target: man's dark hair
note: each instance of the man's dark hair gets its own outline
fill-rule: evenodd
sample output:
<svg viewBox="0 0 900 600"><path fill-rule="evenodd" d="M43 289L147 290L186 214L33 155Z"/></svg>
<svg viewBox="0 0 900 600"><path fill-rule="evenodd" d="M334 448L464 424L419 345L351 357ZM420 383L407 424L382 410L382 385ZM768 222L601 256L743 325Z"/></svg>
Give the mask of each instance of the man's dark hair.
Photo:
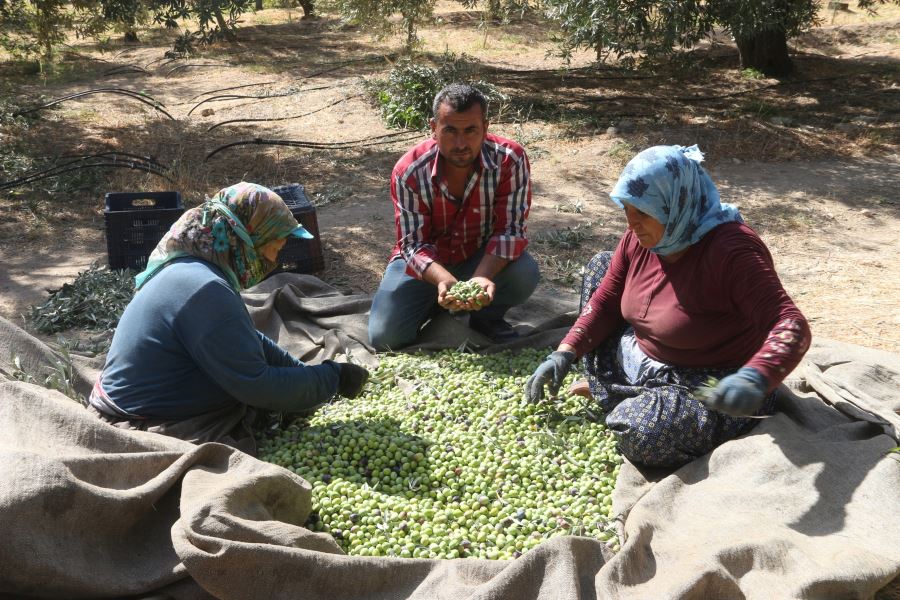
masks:
<svg viewBox="0 0 900 600"><path fill-rule="evenodd" d="M433 104L433 117L436 119L441 105L447 103L454 112L464 112L468 110L477 103L481 106L483 115L486 119L487 113L487 100L481 91L468 84L460 83L454 83L445 87L436 94Z"/></svg>

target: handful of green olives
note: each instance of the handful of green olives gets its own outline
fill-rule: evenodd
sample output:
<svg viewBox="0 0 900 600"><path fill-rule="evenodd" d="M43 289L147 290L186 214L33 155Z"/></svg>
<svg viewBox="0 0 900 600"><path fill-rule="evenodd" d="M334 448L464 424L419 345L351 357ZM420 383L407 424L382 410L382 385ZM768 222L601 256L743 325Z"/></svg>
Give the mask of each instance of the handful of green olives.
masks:
<svg viewBox="0 0 900 600"><path fill-rule="evenodd" d="M480 300L478 299L485 290L480 284L473 280L466 281L458 281L447 291L450 298L467 304L473 302L480 307Z"/></svg>

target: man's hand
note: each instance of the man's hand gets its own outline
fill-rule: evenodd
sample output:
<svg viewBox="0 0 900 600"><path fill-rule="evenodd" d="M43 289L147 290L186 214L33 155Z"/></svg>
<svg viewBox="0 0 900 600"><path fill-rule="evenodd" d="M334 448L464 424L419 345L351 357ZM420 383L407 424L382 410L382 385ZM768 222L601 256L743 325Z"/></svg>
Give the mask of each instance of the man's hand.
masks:
<svg viewBox="0 0 900 600"><path fill-rule="evenodd" d="M470 303L470 308L467 310L479 310L488 306L493 302L496 290L496 286L493 281L485 277L476 276L471 279L471 281L478 283L483 290L483 292L477 296L475 300Z"/></svg>
<svg viewBox="0 0 900 600"><path fill-rule="evenodd" d="M445 297L448 302L452 302L452 309L463 311L476 311L487 306L491 303L494 293L495 286L492 281L482 277L480 278L475 278L465 281L458 281L449 287Z"/></svg>
<svg viewBox="0 0 900 600"><path fill-rule="evenodd" d="M526 382L525 391L525 397L530 402L538 402L543 399L543 389L546 384L551 396L555 398L563 381L576 357L574 352L556 350L551 353Z"/></svg>
<svg viewBox="0 0 900 600"><path fill-rule="evenodd" d="M351 399L356 398L361 392L364 385L369 378L369 374L368 370L360 366L348 363L338 363L340 367L338 393L343 397Z"/></svg>
<svg viewBox="0 0 900 600"><path fill-rule="evenodd" d="M733 374L723 378L703 402L708 408L736 417L752 415L761 407L766 395L767 383L765 377L757 370L751 367L743 367Z"/></svg>
<svg viewBox="0 0 900 600"><path fill-rule="evenodd" d="M456 278L442 280L437 283L438 293L438 304L443 308L449 310L465 310L465 304L447 293L456 282Z"/></svg>

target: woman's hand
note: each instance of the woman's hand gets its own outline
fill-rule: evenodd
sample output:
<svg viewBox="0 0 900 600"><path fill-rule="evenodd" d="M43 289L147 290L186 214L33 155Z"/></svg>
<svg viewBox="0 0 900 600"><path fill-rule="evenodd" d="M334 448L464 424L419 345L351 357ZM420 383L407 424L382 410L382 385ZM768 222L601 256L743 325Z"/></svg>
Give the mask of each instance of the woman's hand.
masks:
<svg viewBox="0 0 900 600"><path fill-rule="evenodd" d="M736 417L752 415L759 409L765 398L768 384L764 376L757 370L751 367L743 367L733 374L722 379L703 402L709 408Z"/></svg>
<svg viewBox="0 0 900 600"><path fill-rule="evenodd" d="M525 391L526 399L531 402L537 402L543 399L543 388L547 384L551 397L555 397L563 381L576 357L574 352L557 350L551 353L526 382Z"/></svg>
<svg viewBox="0 0 900 600"><path fill-rule="evenodd" d="M340 369L338 389L338 393L343 397L351 399L356 398L361 392L364 385L369 378L369 374L368 370L360 366L348 363L339 363Z"/></svg>

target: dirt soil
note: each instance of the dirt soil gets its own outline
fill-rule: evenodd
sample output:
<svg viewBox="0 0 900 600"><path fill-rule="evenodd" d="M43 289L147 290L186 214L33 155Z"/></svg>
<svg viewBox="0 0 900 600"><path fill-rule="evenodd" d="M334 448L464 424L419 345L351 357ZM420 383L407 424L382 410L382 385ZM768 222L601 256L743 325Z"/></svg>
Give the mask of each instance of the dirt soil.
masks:
<svg viewBox="0 0 900 600"><path fill-rule="evenodd" d="M534 16L503 25L481 26L480 13L440 2L436 22L420 31L424 43L418 61L437 61L444 50L466 54L478 65L480 77L499 87L510 99L493 113L491 130L523 142L531 157L534 197L529 223L530 248L542 265L543 285L571 293L580 268L596 250L612 248L624 229L624 217L607 196L624 163L644 146L661 143L700 144L724 201L734 202L770 248L786 288L810 321L814 335L900 352L900 267L898 261L900 218L898 136L898 14L890 7L876 20L853 8L849 14L824 13L824 25L792 42L797 73L780 81L740 73L735 49L725 41L701 46L692 56L689 67L632 74L609 66L593 67L590 53L577 54L569 65L549 56L550 28ZM423 133L407 135L405 140L333 150L256 144L232 146L207 159L207 154L228 143L256 138L316 142L351 142L391 133L366 95L364 83L385 74L400 53L399 38L375 39L328 16L300 21L298 11L270 9L245 16L237 46L218 46L186 61L166 59L173 35L159 30L142 31L137 46L118 43L74 45L52 76L40 78L17 71L15 63L0 64L0 72L14 84L1 93L23 107L98 87L137 90L161 102L173 119L134 99L109 93L91 94L41 111L26 129L0 128L18 150L38 161L114 150L150 156L167 168L172 180L128 169L95 169L0 192L0 315L22 323L29 306L46 300L47 293L107 256L101 198L107 191L181 190L189 207L237 180L273 185L302 182L315 203L327 267L319 276L346 291L375 291L395 236L387 179L394 161ZM20 175L0 166L0 181ZM215 98L224 94L269 97Z"/></svg>

